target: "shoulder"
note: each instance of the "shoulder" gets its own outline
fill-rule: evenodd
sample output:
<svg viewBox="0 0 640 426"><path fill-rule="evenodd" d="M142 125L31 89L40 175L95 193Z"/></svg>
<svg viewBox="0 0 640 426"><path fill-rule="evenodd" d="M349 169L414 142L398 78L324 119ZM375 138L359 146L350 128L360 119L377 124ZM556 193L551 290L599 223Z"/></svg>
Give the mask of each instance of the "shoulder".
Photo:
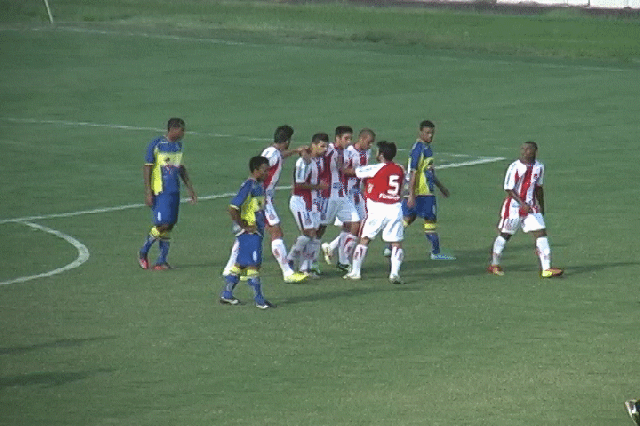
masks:
<svg viewBox="0 0 640 426"><path fill-rule="evenodd" d="M272 146L266 148L262 151L261 156L268 158L274 157L275 156L279 157L280 155L280 151L276 148Z"/></svg>

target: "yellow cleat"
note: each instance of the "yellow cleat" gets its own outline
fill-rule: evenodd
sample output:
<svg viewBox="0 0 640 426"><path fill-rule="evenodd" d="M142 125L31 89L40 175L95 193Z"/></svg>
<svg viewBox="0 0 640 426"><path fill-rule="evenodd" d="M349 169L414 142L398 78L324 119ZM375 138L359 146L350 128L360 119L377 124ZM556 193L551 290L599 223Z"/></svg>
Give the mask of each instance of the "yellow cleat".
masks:
<svg viewBox="0 0 640 426"><path fill-rule="evenodd" d="M294 273L287 276L283 278L286 283L298 283L303 281L307 279L307 275L303 273L298 272L294 272Z"/></svg>
<svg viewBox="0 0 640 426"><path fill-rule="evenodd" d="M558 277L562 275L564 271L562 269L556 268L551 268L541 271L541 277L544 278L549 278Z"/></svg>

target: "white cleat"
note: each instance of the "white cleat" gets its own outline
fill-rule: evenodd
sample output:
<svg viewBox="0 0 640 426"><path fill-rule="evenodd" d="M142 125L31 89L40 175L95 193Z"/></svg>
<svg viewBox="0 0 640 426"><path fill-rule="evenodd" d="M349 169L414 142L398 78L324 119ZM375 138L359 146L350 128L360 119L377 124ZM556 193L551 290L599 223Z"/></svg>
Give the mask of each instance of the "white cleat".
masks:
<svg viewBox="0 0 640 426"><path fill-rule="evenodd" d="M352 280L361 280L361 278L360 274L356 274L352 272L350 272L342 277L345 279Z"/></svg>
<svg viewBox="0 0 640 426"><path fill-rule="evenodd" d="M404 283L401 278L397 275L390 274L389 279L390 283L395 284L404 284Z"/></svg>

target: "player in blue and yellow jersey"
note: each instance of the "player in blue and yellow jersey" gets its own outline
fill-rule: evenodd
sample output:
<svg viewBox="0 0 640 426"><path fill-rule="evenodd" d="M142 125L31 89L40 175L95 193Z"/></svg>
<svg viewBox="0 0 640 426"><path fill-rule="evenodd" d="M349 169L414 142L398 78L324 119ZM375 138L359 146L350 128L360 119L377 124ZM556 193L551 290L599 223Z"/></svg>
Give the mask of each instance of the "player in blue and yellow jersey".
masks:
<svg viewBox="0 0 640 426"><path fill-rule="evenodd" d="M269 163L267 157L257 156L251 158L249 162L250 177L243 182L236 196L232 199L228 210L232 220L234 233L238 242L238 253L235 264L224 278L225 284L219 300L221 304L239 305L240 301L233 296L233 290L240 280L240 275L246 275L248 284L254 291L254 299L257 308L264 309L275 307L266 300L262 293L259 272L262 261L262 244L265 226L265 191L263 182L268 175Z"/></svg>
<svg viewBox="0 0 640 426"><path fill-rule="evenodd" d="M435 125L428 119L420 123L418 138L412 148L409 159L408 170L409 179L408 184L408 194L402 203L405 226L410 225L418 216L424 219L424 232L432 247L431 254L431 260L455 260L455 257L440 253L440 246L439 237L436 231L437 213L437 205L435 191L436 186L445 198L450 195L448 190L437 177L435 173L433 155L431 144L435 131Z"/></svg>
<svg viewBox="0 0 640 426"><path fill-rule="evenodd" d="M166 135L158 137L151 141L147 148L143 172L145 191L145 204L152 208L153 225L145 242L139 252L139 265L144 269L149 269L148 253L155 241L159 241L160 254L154 265L153 270L164 270L170 268L167 259L170 243L170 233L177 222L180 200L180 180L182 180L187 188L192 203L197 203L197 196L193 188L186 169L182 162L182 141L185 131L185 121L179 118L170 118L167 125L168 130Z"/></svg>

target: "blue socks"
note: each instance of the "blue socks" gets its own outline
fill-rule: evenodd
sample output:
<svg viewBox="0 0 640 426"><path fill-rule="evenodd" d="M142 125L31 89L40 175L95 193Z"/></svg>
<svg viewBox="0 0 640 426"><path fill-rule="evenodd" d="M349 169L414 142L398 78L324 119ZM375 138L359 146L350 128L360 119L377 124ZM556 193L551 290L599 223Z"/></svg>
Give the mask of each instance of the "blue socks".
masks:
<svg viewBox="0 0 640 426"><path fill-rule="evenodd" d="M425 232L425 237L431 242L432 248L432 254L439 254L440 252L440 246L439 237L437 233L429 232Z"/></svg>

